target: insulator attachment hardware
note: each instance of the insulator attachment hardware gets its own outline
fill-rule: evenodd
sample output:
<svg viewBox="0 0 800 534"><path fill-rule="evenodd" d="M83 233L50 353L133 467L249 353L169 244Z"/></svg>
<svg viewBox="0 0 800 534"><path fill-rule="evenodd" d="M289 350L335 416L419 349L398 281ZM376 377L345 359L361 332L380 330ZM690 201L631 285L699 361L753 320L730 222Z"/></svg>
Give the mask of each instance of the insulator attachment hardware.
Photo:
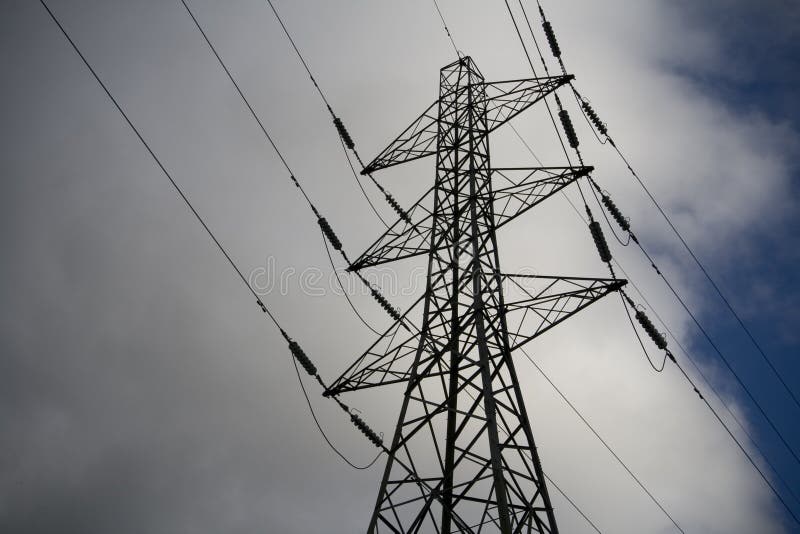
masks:
<svg viewBox="0 0 800 534"><path fill-rule="evenodd" d="M399 321L401 318L400 314L395 310L384 296L375 288L370 286L370 290L373 297L380 305L391 317L397 321Z"/></svg>
<svg viewBox="0 0 800 534"><path fill-rule="evenodd" d="M349 133L340 118L334 116L333 122L340 136L344 142L347 148L353 150L355 145Z"/></svg>
<svg viewBox="0 0 800 534"><path fill-rule="evenodd" d="M408 214L402 208L393 196L389 193L385 191L385 197L388 203L400 217L401 219L405 221L409 224L411 224L411 220Z"/></svg>
<svg viewBox="0 0 800 534"><path fill-rule="evenodd" d="M554 57L558 58L562 55L555 35L552 26L549 21L543 21L543 28L545 33L552 52Z"/></svg>
<svg viewBox="0 0 800 534"><path fill-rule="evenodd" d="M589 225L590 231L596 245L599 254L602 261L607 263L611 261L612 257L611 253L599 222L593 220Z"/></svg>
<svg viewBox="0 0 800 534"><path fill-rule="evenodd" d="M637 310L635 314L636 319L658 348L665 351L667 347L667 342L664 336L659 332L646 314L641 310Z"/></svg>
<svg viewBox="0 0 800 534"><path fill-rule="evenodd" d="M317 370L314 364L307 356L303 350L300 346L296 341L293 340L289 342L289 347L292 354L301 365L305 369L308 374L312 376L316 376Z"/></svg>
<svg viewBox="0 0 800 534"><path fill-rule="evenodd" d="M334 232L332 228L328 222L324 217L319 217L318 222L321 229L325 236L334 248L338 251L342 251L342 245L340 241Z"/></svg>
<svg viewBox="0 0 800 534"><path fill-rule="evenodd" d="M589 118L596 128L602 135L607 136L607 128L605 124L601 121L596 113L592 107L588 102L584 100L581 104L584 110Z"/></svg>
<svg viewBox="0 0 800 534"><path fill-rule="evenodd" d="M383 443L383 439L368 426L357 414L351 413L350 416L353 423L376 447L381 447Z"/></svg>
<svg viewBox="0 0 800 534"><path fill-rule="evenodd" d="M610 197L604 193L601 193L601 200L603 204L621 228L626 232L630 231L630 224L627 218L624 217L622 213Z"/></svg>
<svg viewBox="0 0 800 534"><path fill-rule="evenodd" d="M558 114L561 121L564 130L570 145L574 149L579 146L579 142L572 122L566 109L562 109Z"/></svg>

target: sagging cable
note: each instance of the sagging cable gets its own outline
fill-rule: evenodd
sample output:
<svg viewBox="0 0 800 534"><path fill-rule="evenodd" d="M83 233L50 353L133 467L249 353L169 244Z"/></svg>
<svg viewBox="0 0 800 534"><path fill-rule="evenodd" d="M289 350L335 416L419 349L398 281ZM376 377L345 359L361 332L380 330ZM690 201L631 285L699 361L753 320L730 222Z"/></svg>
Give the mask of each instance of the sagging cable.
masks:
<svg viewBox="0 0 800 534"><path fill-rule="evenodd" d="M400 321L406 329L408 328L401 320L401 315L388 301L380 292L376 287L375 287L359 273L356 274L369 290L372 296L387 313L390 317L396 321ZM340 253L348 265L351 263L344 250L341 242L328 221L314 210L318 217L318 223L325 237L332 247Z"/></svg>
<svg viewBox="0 0 800 534"><path fill-rule="evenodd" d="M333 117L333 122L344 145L353 152L360 165L364 168L364 164L355 147L355 144L342 120L334 114L333 110L329 107L328 109ZM368 177L384 196L386 201L402 220L410 224L411 222L409 215L403 209L387 189L382 186L371 174L362 172ZM370 203L369 199L364 191L365 196Z"/></svg>
<svg viewBox="0 0 800 534"><path fill-rule="evenodd" d="M331 397L327 394L328 388L319 375L316 367L299 344L299 343L291 339L285 331L281 330L281 333L288 342L290 351L295 360L299 363L310 376L316 379L323 389L323 397ZM351 420L356 427L377 447L382 448L383 444L383 438L373 431L362 418L355 414L353 409L334 397L334 399L341 409L350 415ZM328 439L318 422L314 413L315 421L326 440L336 453L337 452L349 465L359 468L353 464L338 451ZM309 403L309 409L311 405L304 387L303 391ZM371 466L374 460L367 466Z"/></svg>

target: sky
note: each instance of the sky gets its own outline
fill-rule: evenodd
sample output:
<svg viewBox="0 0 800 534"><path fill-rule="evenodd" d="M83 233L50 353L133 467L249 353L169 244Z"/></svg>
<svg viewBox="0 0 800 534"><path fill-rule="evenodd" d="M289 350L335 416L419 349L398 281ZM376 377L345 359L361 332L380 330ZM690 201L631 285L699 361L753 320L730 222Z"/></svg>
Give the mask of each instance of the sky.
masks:
<svg viewBox="0 0 800 534"><path fill-rule="evenodd" d="M0 171L2 175L0 297L0 531L20 533L365 532L382 472L383 457L369 470L353 471L326 446L308 412L285 344L38 2L0 1ZM544 2L568 67L613 136L737 309L791 388L800 394L798 316L800 235L799 182L800 111L797 105L800 7L793 1L589 1ZM331 287L332 272L313 216L179 1L51 0L50 7L248 278L266 281L263 300L330 381L337 377L375 338ZM800 530L673 366L654 374L640 350L619 300L610 296L533 342L528 352L688 533L794 533ZM435 99L439 70L455 58L432 2L302 2L274 2L338 115L343 118L363 158L371 159ZM189 4L309 194L354 258L376 239L382 229L353 179L329 116L265 2L195 0ZM597 142L568 101L587 163L632 222L634 230L791 446L800 451L799 412L614 153ZM604 533L676 532L668 520L557 396L533 365L515 359L544 470ZM790 487L800 496L800 468L638 251L620 246L606 230L613 253ZM605 273L586 228L563 197L556 196L498 233L503 271L602 277ZM438 1L458 48L471 56L489 81L531 76L503 2ZM311 401L332 442L358 465L370 462L376 451L309 379ZM391 435L403 391L390 387L346 397L376 431ZM433 183L433 162L428 158L375 175L407 207ZM517 118L514 125L545 164L564 165L547 113L539 105ZM374 271L392 303L404 309L422 292L419 258ZM534 166L535 160L510 130L501 128L491 139L492 160L499 166ZM594 532L562 496L552 495L561 532ZM373 326L386 329L390 321L367 295L353 294L353 302ZM711 389L670 338L675 354L706 395ZM761 458L715 397L708 396L750 452ZM768 475L798 517L800 505L772 473ZM374 187L363 184L383 216L392 216Z"/></svg>

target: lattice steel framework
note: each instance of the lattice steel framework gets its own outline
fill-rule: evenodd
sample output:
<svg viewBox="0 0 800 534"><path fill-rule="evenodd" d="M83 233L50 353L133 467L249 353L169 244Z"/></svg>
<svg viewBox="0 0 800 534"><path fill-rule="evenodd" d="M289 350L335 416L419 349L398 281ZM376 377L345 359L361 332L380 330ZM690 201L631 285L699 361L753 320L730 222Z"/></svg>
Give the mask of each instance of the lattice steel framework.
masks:
<svg viewBox="0 0 800 534"><path fill-rule="evenodd" d="M468 56L441 69L439 99L363 170L367 173L430 155L436 155L436 185L408 210L410 221L400 219L350 266L355 270L421 254L429 254L426 292L415 306L422 305L422 327L412 326L407 314L389 328L325 393L331 395L393 383L406 383L401 409L368 532L418 532L429 533L526 532L557 533L557 527L511 352L608 293L622 287L624 280L505 275L500 272L496 230L593 169L586 167L491 169L489 153L489 133L571 79L567 76L488 83ZM503 283L521 294L506 301Z"/></svg>

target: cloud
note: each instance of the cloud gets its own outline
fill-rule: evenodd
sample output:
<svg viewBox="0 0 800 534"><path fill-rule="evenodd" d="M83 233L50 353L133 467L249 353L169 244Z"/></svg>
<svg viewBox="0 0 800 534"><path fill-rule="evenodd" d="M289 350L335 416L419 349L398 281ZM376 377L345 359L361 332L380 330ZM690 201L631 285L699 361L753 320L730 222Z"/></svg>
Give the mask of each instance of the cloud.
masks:
<svg viewBox="0 0 800 534"><path fill-rule="evenodd" d="M353 473L326 448L307 413L284 342L239 283L42 11L30 2L0 7L4 76L2 174L3 301L0 370L0 530L10 532L214 532L349 533L365 530L382 469ZM792 127L755 108L739 114L689 73L730 72L725 35L685 4L616 2L547 4L570 70L691 242L721 267L742 244L738 240L764 227L763 211L790 212L790 154L798 139ZM249 272L273 255L281 266L328 268L315 222L179 4L86 2L53 4L69 30L243 269ZM532 346L533 355L688 532L785 532L778 507L752 470L673 368L655 375L641 356L618 301L609 297ZM278 5L336 110L344 118L364 157L372 155L436 97L438 69L452 58L434 10L426 4L345 6L314 2ZM326 112L265 6L255 0L231 5L197 0L191 4L319 208L338 231L351 255L368 246L380 231L350 176ZM545 469L605 532L671 532L675 529L553 394L532 367L517 364ZM555 198L500 236L505 270L534 267L538 272L604 276L585 228L562 199ZM338 375L372 340L339 297L293 293L264 299L329 379ZM472 54L489 80L528 76L527 67L501 4L440 2L459 47ZM597 179L611 191L694 306L706 308L687 263L619 162L592 144L581 125L587 160L597 163ZM644 262L616 246L614 251L685 344L694 345L688 323ZM358 463L367 463L374 451L309 381L312 400L333 441ZM350 398L376 430L391 434L402 391L392 388ZM432 161L422 161L380 176L398 198L407 204L432 182ZM540 108L519 119L518 127L546 162L562 163L548 120ZM503 163L531 164L531 158L508 132L500 132L492 148ZM553 498L562 532L591 531L563 499ZM368 295L355 302L377 326L388 322Z"/></svg>

